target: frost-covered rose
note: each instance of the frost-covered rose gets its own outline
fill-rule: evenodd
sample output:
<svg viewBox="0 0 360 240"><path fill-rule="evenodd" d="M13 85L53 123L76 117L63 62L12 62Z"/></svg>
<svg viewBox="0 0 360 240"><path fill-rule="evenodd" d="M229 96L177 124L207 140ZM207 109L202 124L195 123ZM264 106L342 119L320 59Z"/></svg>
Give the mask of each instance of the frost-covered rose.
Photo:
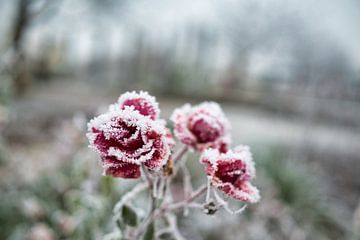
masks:
<svg viewBox="0 0 360 240"><path fill-rule="evenodd" d="M134 91L132 92L127 92L123 94L119 97L118 102L110 106L111 109L123 109L127 106L133 106L136 111L139 111L139 113L145 116L149 116L151 119L155 120L159 118L160 110L158 104L158 103L155 98L147 93L148 92L141 91L138 93Z"/></svg>
<svg viewBox="0 0 360 240"><path fill-rule="evenodd" d="M166 129L162 121L153 120L148 117L143 115L132 106L125 106L123 109L113 108L106 113L99 116L90 121L88 125L88 132L87 136L91 147L95 149L100 154L106 175L110 175L115 177L130 178L138 178L140 175L140 166L143 165L150 170L157 171L164 165L169 158L170 150L166 134Z"/></svg>
<svg viewBox="0 0 360 240"><path fill-rule="evenodd" d="M149 116L153 120L159 120L159 122L166 126L166 121L159 118L160 112L159 105L155 97L148 94L148 92L141 91L138 93L134 91L132 92L127 92L123 94L119 97L118 102L110 106L110 110L123 109L127 106L131 106L134 107L134 110L145 116ZM175 141L171 133L170 129L165 127L166 134L165 135L168 144L171 149L175 146Z"/></svg>
<svg viewBox="0 0 360 240"><path fill-rule="evenodd" d="M174 132L176 137L184 144L191 146L197 150L202 151L210 147L213 148L219 149L220 152L226 152L230 143L229 130L229 124L220 107L217 103L211 102L205 102L201 104L193 107L191 105L187 104L182 107L175 110L170 119L174 122Z"/></svg>
<svg viewBox="0 0 360 240"><path fill-rule="evenodd" d="M206 174L210 177L212 185L220 190L227 195L235 199L252 203L259 201L260 197L258 189L252 185L249 181L255 177L255 168L252 156L247 146L239 145L241 146L236 147L234 151L230 150L225 153L221 153L216 149L208 149L203 152L200 159L200 162L205 165Z"/></svg>

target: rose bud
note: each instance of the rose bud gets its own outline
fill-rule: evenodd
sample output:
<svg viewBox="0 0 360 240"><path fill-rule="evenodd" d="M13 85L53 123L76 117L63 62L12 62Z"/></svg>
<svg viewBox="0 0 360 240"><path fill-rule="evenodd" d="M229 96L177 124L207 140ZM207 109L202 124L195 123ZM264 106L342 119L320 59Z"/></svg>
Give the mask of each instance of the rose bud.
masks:
<svg viewBox="0 0 360 240"><path fill-rule="evenodd" d="M190 146L199 151L202 151L208 148L214 148L219 149L220 152L226 152L230 143L229 129L229 125L228 121L224 115L222 110L218 104L213 102L205 102L197 106L192 107L188 104L187 104L180 108L176 109L170 119L174 122L174 132L176 137L183 143Z"/></svg>
<svg viewBox="0 0 360 240"><path fill-rule="evenodd" d="M217 188L225 194L235 199L246 202L254 203L259 201L260 197L258 189L252 185L249 181L255 178L255 168L249 148L250 147L239 145L234 151L230 150L225 153L221 153L216 149L208 149L203 152L200 159L200 162L205 165L205 172L210 177L212 185Z"/></svg>
<svg viewBox="0 0 360 240"><path fill-rule="evenodd" d="M115 177L130 178L136 178L140 177L140 166L143 165L151 171L155 171L160 170L169 158L170 152L166 137L166 130L162 121L155 121L146 116L142 115L139 111L135 111L133 106L125 106L124 109L112 109L108 112L97 117L90 121L88 125L88 132L87 136L91 146L100 154L105 172L105 174Z"/></svg>

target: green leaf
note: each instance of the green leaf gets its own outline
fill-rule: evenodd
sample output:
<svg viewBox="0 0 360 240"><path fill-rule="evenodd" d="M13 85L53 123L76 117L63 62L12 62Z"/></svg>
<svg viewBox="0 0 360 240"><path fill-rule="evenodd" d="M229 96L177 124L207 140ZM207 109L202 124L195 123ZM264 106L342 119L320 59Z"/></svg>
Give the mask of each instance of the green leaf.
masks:
<svg viewBox="0 0 360 240"><path fill-rule="evenodd" d="M145 232L143 240L155 240L155 227L153 221L147 228L146 232Z"/></svg>
<svg viewBox="0 0 360 240"><path fill-rule="evenodd" d="M138 221L136 212L130 207L126 205L124 205L122 209L122 219L124 223L130 226L134 226L133 227L137 225Z"/></svg>
<svg viewBox="0 0 360 240"><path fill-rule="evenodd" d="M175 240L175 239L172 235L171 233L166 232L164 233L163 233L157 237L161 240Z"/></svg>
<svg viewBox="0 0 360 240"><path fill-rule="evenodd" d="M121 219L117 219L115 222L119 230L123 231L124 230L126 226L122 220Z"/></svg>
<svg viewBox="0 0 360 240"><path fill-rule="evenodd" d="M107 176L105 176L101 178L100 183L100 189L102 193L106 196L111 196L113 194L114 190L114 185L115 183L114 178Z"/></svg>

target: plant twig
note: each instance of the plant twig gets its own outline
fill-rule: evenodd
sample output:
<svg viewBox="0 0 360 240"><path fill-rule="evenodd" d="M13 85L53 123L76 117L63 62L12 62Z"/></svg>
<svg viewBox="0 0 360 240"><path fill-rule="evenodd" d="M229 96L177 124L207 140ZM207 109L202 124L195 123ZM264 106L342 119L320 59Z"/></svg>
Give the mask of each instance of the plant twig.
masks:
<svg viewBox="0 0 360 240"><path fill-rule="evenodd" d="M134 186L131 191L126 193L121 199L119 202L117 202L115 206L113 211L115 215L119 213L123 205L127 202L132 199L139 193L149 187L148 183L141 182Z"/></svg>
<svg viewBox="0 0 360 240"><path fill-rule="evenodd" d="M133 239L135 240L140 239L140 238L146 229L146 227L154 221L159 217L163 216L168 213L176 210L185 206L193 207L198 208L199 206L195 204L193 205L189 203L191 203L197 198L203 194L206 190L208 186L204 185L196 190L189 198L179 202L171 204L166 205L156 209L156 205L155 198L151 197L152 205L151 210L150 210L148 215L142 223L135 231L134 235L129 239Z"/></svg>
<svg viewBox="0 0 360 240"><path fill-rule="evenodd" d="M215 190L213 190L214 195L216 199L219 204L219 206L223 207L228 213L233 214L239 214L241 213L246 209L247 205L248 204L245 204L240 208L236 210L234 210L230 209L230 208L227 202L219 196Z"/></svg>
<svg viewBox="0 0 360 240"><path fill-rule="evenodd" d="M186 161L186 157L184 161L182 161L184 156L187 152L189 148L187 146L183 146L183 148L177 152L173 160L174 164L173 171L172 175L171 175L164 180L165 181L165 185L163 190L164 192L164 196L166 196L170 190L171 183L174 178L177 174L180 167L184 165Z"/></svg>
<svg viewBox="0 0 360 240"><path fill-rule="evenodd" d="M206 200L205 200L207 204L210 200L211 194L210 189L211 191L211 178L209 177L207 177L207 187Z"/></svg>
<svg viewBox="0 0 360 240"><path fill-rule="evenodd" d="M153 185L153 182L147 170L144 166L141 167L143 174L141 175L145 177L142 177L145 179L151 189Z"/></svg>
<svg viewBox="0 0 360 240"><path fill-rule="evenodd" d="M164 210L167 211L172 211L185 206L192 202L201 195L206 192L208 186L204 185L200 187L190 196L190 197L182 201L164 206Z"/></svg>
<svg viewBox="0 0 360 240"><path fill-rule="evenodd" d="M165 217L169 225L170 231L175 239L176 240L185 240L185 239L180 233L179 228L178 230L177 220L175 215L171 213L170 213L165 216Z"/></svg>
<svg viewBox="0 0 360 240"><path fill-rule="evenodd" d="M175 163L180 160L183 156L188 150L188 146L184 145L175 155L173 159L174 163Z"/></svg>
<svg viewBox="0 0 360 240"><path fill-rule="evenodd" d="M152 223L155 220L154 215L155 217L156 205L156 199L151 195L150 199L151 203L150 202L151 208L148 215L135 231L130 239L138 240L142 236L146 229L148 225Z"/></svg>
<svg viewBox="0 0 360 240"><path fill-rule="evenodd" d="M191 177L190 173L188 169L185 165L185 164L181 166L181 168L183 176L184 193L184 197L185 199L189 197L189 196L193 190L191 181ZM184 215L187 216L189 212L189 211L188 207L185 207L184 210Z"/></svg>
<svg viewBox="0 0 360 240"><path fill-rule="evenodd" d="M130 235L130 239L139 240L142 235L145 231L148 225L153 221L154 221L154 216L153 218L156 208L156 198L154 194L154 183L148 174L147 170L143 167L143 171L146 179L149 185L149 192L150 204L150 208L149 212L147 216L134 232L133 232L131 237Z"/></svg>

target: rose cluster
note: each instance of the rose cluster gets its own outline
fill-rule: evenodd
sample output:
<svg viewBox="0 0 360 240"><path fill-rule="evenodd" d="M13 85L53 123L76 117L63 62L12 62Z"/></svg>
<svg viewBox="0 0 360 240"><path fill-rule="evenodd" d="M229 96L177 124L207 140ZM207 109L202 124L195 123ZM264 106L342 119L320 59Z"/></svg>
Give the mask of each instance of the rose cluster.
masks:
<svg viewBox="0 0 360 240"><path fill-rule="evenodd" d="M145 92L129 92L120 96L118 102L110 106L108 111L90 121L88 125L88 137L90 144L100 155L105 174L115 177L128 178L138 178L141 174L141 166L152 172L161 170L170 158L171 150L175 144L171 132L166 126L166 121L160 118L160 110L154 97ZM249 147L241 145L230 151L230 125L221 108L216 102L205 102L196 106L186 105L175 110L171 117L174 127L174 133L180 142L192 149L201 153L200 162L204 165L206 174L210 180L212 185L227 195L235 199L247 202L257 202L260 198L258 190L250 182L255 176L255 167Z"/></svg>

